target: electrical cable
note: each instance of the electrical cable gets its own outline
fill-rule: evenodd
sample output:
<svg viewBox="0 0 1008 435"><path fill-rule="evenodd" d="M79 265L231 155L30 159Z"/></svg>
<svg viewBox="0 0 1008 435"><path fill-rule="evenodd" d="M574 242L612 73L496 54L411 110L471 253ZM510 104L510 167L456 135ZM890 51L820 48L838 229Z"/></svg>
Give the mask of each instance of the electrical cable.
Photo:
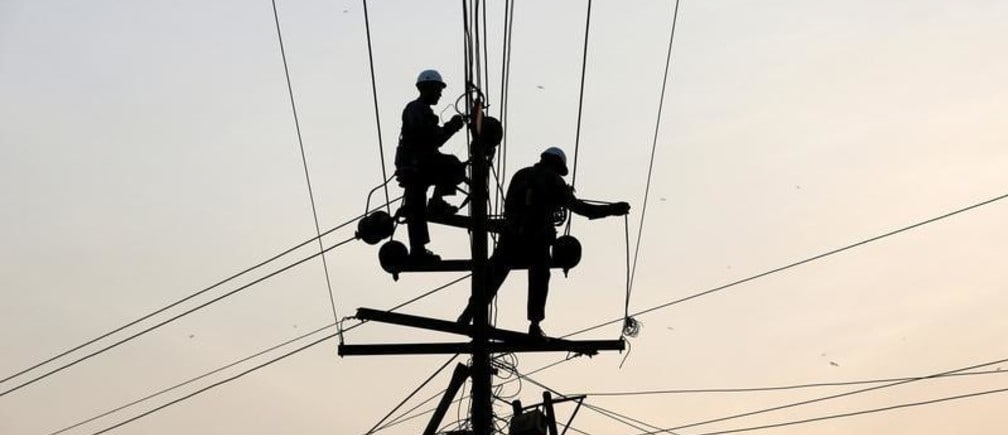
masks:
<svg viewBox="0 0 1008 435"><path fill-rule="evenodd" d="M381 160L382 174L384 180L389 180L390 178L387 174L380 119L380 114L377 94L375 70L374 65L372 42L370 30L370 24L367 4L367 0L362 0L365 25L371 83L376 125L376 129L380 159ZM384 185L384 192L386 200L387 208L386 212L391 215L388 187L387 186L388 181Z"/></svg>
<svg viewBox="0 0 1008 435"><path fill-rule="evenodd" d="M246 274L288 254L318 239L318 238L311 238L267 259L217 282L203 289L189 295L164 307L142 316L126 324L58 354L19 371L0 380L3 383L87 346L163 312ZM360 215L329 230L323 236L342 228L352 223L364 215Z"/></svg>
<svg viewBox="0 0 1008 435"><path fill-rule="evenodd" d="M49 434L50 435L57 435L102 418L169 392L212 375L270 352L318 333L332 327L337 326L334 322L304 334L258 352L214 370L158 391L87 419L65 427Z"/></svg>
<svg viewBox="0 0 1008 435"><path fill-rule="evenodd" d="M717 393L746 393L804 389L885 383L920 379L920 377L899 377L893 378L847 381L811 383L790 385L754 387L728 388L680 389L652 390L613 392L601 392L579 393L578 395L588 395L596 397L617 397L636 396L682 394ZM1006 370L987 370L973 372L953 373L935 376L933 378L991 375L998 374L1008 374Z"/></svg>
<svg viewBox="0 0 1008 435"><path fill-rule="evenodd" d="M296 106L288 64L275 0L271 0L272 8L286 80L293 117L307 186L316 234L318 238L318 242L321 260L323 266L325 279L332 310L334 321L338 321L339 317L337 311L329 272L326 258L323 252L324 248L321 238L321 230L306 157L303 138ZM388 201L387 194L385 199Z"/></svg>
<svg viewBox="0 0 1008 435"><path fill-rule="evenodd" d="M669 428L669 430L678 430L745 417L791 408L808 404L821 402L838 398L850 396L867 392L894 387L922 380L932 379L954 373L964 372L984 367L1008 362L1008 358L988 362L974 365L958 369L937 373L932 375L913 378L902 380L871 387L859 389L812 399L804 400L758 410L735 414L724 417L716 418Z"/></svg>
<svg viewBox="0 0 1008 435"><path fill-rule="evenodd" d="M1 397L18 390L89 359L119 346L158 328L241 291L283 272L306 262L331 250L346 244L356 239L352 237L323 250L319 253L313 254L300 260L242 286L221 295L197 306L156 324L130 336L100 349L18 385L0 392Z"/></svg>
<svg viewBox="0 0 1008 435"><path fill-rule="evenodd" d="M483 33L482 37L483 43L483 65L484 81L485 87L489 88L490 84L489 71L488 39L487 34L487 13L486 0L482 0L482 27ZM484 99L485 104L488 108L490 104L490 96L488 91Z"/></svg>
<svg viewBox="0 0 1008 435"><path fill-rule="evenodd" d="M639 311L631 315L635 317L675 305L713 293L733 287L824 258L847 251L860 246L864 245L951 217L1008 198L1008 194L1003 194L996 197L979 202L944 214L850 244L773 269L726 284ZM561 337L566 338L616 323L624 319L619 318L573 332Z"/></svg>
<svg viewBox="0 0 1008 435"><path fill-rule="evenodd" d="M1008 388L1002 388L940 398L923 401L907 403L857 411L830 415L772 424L704 433L698 435L713 435L744 432L789 426L807 423L854 416L888 411L932 404L949 401L975 397L992 394L1003 393L1008 392Z"/></svg>
<svg viewBox="0 0 1008 435"><path fill-rule="evenodd" d="M457 358L458 354L453 355L447 360L433 373L415 389L410 393L395 407L365 433L365 435L370 435L395 412L414 396L439 374L452 362Z"/></svg>
<svg viewBox="0 0 1008 435"><path fill-rule="evenodd" d="M338 333L333 333L308 344L291 351L285 354L258 365L233 376L200 389L186 395L173 400L167 403L151 409L114 425L93 433L92 435L97 435L108 432L175 404L193 397L206 391L232 381L272 364L338 336Z"/></svg>
<svg viewBox="0 0 1008 435"><path fill-rule="evenodd" d="M509 90L510 74L511 44L513 33L512 29L514 20L514 0L505 0L505 4L503 32L501 70L500 113L500 119L502 126L502 135L498 155L498 169L495 176L497 176L500 184L504 183L504 177L506 173L507 165L507 141ZM500 214L500 197L504 195L501 193L495 198L498 205L497 213Z"/></svg>
<svg viewBox="0 0 1008 435"><path fill-rule="evenodd" d="M666 90L670 68L672 51L679 9L679 0L676 0L673 13L668 46L657 114L650 156L645 189L636 243L630 275L628 293L628 298L632 288L636 272L648 202L654 164Z"/></svg>
<svg viewBox="0 0 1008 435"><path fill-rule="evenodd" d="M338 325L332 322L315 330L262 350L214 370L166 388L91 418L82 421L54 432L48 435L56 435L109 415L190 384L204 378L240 364L290 344L304 339L319 332ZM449 287L470 277L467 275L434 288L418 296L397 305L387 310L393 312L417 301ZM345 333L362 325L367 321L360 321L355 324L343 329L340 333Z"/></svg>
<svg viewBox="0 0 1008 435"><path fill-rule="evenodd" d="M670 430L664 430L657 426L639 420L614 411L582 402L582 406L588 409L596 412L613 420L638 430L648 430L636 425L637 424L649 427L653 429L659 429L659 433L664 432L674 435L678 435ZM533 379L528 375L523 375L517 372L516 373L517 376L524 379L537 386L557 395L562 398L567 398L568 396Z"/></svg>
<svg viewBox="0 0 1008 435"><path fill-rule="evenodd" d="M0 381L1 384L65 356L124 330L141 322L177 306L255 270L319 239L317 236L304 241L273 256L256 264L219 281L207 287L197 291L166 306L144 315L117 328L102 334L79 345L73 347L6 377ZM367 213L357 216L326 231L320 236L324 237L349 225L366 215ZM397 197L392 202L398 201L402 197ZM370 210L377 211L380 207Z"/></svg>
<svg viewBox="0 0 1008 435"><path fill-rule="evenodd" d="M590 29L592 0L588 0L586 12L582 62L578 108L578 112L575 136L575 149L572 169L571 174L572 179L571 186L575 186L578 164L579 148L581 125L583 109L584 94L587 65L587 57L588 53Z"/></svg>
<svg viewBox="0 0 1008 435"><path fill-rule="evenodd" d="M582 64L580 85L577 120L575 138L575 145L573 163L571 174L571 189L575 187L578 164L579 148L585 84L588 48L590 29L592 0L588 0L586 13ZM565 230L565 235L569 235L573 218L569 214Z"/></svg>

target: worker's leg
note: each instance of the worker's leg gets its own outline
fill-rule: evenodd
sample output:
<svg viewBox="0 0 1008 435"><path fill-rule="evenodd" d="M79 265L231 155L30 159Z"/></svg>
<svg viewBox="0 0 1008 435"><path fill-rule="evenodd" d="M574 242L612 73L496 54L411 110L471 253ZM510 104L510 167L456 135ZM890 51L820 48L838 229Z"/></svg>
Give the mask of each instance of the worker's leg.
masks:
<svg viewBox="0 0 1008 435"><path fill-rule="evenodd" d="M511 269L511 263L510 259L514 256L514 252L512 248L513 244L506 236L502 236L495 251L488 261L487 288L488 292L484 297L484 302L488 304L492 301L501 286L508 276ZM459 317L457 322L467 324L472 321L473 313L473 307L476 302L470 298L468 304Z"/></svg>
<svg viewBox="0 0 1008 435"><path fill-rule="evenodd" d="M527 306L527 317L530 322L537 327L539 323L545 318L545 307L547 298L550 275L550 266L549 243L538 241L532 241L528 244L527 251L527 256L529 262L528 276L529 286Z"/></svg>
<svg viewBox="0 0 1008 435"><path fill-rule="evenodd" d="M427 188L426 184L410 183L404 187L403 208L407 222L407 226L411 255L423 255L426 251L425 245L430 241L426 213L426 194Z"/></svg>
<svg viewBox="0 0 1008 435"><path fill-rule="evenodd" d="M453 196L457 191L457 186L463 182L465 178L465 165L460 162L458 158L452 155L442 154L437 154L431 158L430 165L431 182L434 186L434 191L431 200L432 205L436 203L440 206L451 206L443 201L442 196ZM456 211L450 211L450 215ZM443 212L448 210L440 210Z"/></svg>

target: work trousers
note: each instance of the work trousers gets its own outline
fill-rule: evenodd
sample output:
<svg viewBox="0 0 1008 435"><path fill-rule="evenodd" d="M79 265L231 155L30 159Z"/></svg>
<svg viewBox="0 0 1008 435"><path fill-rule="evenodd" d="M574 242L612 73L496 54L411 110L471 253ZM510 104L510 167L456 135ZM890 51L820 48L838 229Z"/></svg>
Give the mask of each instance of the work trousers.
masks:
<svg viewBox="0 0 1008 435"><path fill-rule="evenodd" d="M528 266L528 274L527 319L534 322L542 321L545 317L545 307L547 299L550 276L550 248L552 243L552 239L541 237L524 237L520 235L505 232L500 238L496 249L489 260L489 291L487 303L494 297L508 275L512 267Z"/></svg>
<svg viewBox="0 0 1008 435"><path fill-rule="evenodd" d="M455 194L456 186L465 180L465 166L455 156L438 153L424 155L409 159L401 159L401 155L405 153L400 149L397 155L397 179L404 190L402 212L407 222L407 230L410 241L410 250L421 249L430 241L427 216L427 191L430 186L435 186L434 193L437 197Z"/></svg>

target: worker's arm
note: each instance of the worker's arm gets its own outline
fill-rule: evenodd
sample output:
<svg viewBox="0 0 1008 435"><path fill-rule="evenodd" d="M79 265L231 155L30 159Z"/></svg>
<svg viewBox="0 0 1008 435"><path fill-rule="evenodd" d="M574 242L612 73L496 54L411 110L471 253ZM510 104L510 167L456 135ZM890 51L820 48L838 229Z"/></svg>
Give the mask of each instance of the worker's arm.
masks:
<svg viewBox="0 0 1008 435"><path fill-rule="evenodd" d="M463 120L461 116L456 115L442 126L438 126L438 118L428 105L418 102L414 102L407 107L403 116L403 122L410 142L424 146L440 147L455 133L463 127Z"/></svg>
<svg viewBox="0 0 1008 435"><path fill-rule="evenodd" d="M594 204L588 203L575 197L571 188L565 185L565 204L572 212L586 217L590 219L594 219L611 216L619 216L628 214L630 207L628 203L624 202L619 202L607 204Z"/></svg>

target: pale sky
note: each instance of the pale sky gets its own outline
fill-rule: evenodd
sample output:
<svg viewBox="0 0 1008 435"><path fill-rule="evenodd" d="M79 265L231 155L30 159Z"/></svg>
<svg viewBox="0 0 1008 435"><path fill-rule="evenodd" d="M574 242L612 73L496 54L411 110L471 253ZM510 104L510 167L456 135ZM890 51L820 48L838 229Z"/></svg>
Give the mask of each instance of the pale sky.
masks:
<svg viewBox="0 0 1008 435"><path fill-rule="evenodd" d="M0 374L2 378L153 311L314 236L315 230L269 1L5 1L0 2L0 274ZM1008 193L1008 1L682 1L631 310L643 310ZM590 393L667 389L739 388L928 375L1007 358L1004 272L1008 203L995 203L827 258L638 317L644 324L622 369L618 352L571 360L532 377L563 393L589 393L587 402L660 427L673 427L861 388L856 386L765 392L608 397ZM334 322L320 260L314 260L39 382L0 397L0 434L47 434ZM445 356L339 357L333 340L117 429L120 434L363 434L445 361ZM362 8L358 1L280 1L279 12L321 227L330 228L361 213L367 192L381 180ZM583 198L630 201L631 236L637 235L672 12L672 1L595 1L593 7L577 184ZM516 6L511 70L507 173L534 162L544 147L561 146L573 156L585 1L523 2ZM422 68L439 68L449 83L439 113L461 92L463 72L460 1L375 1L369 3L386 165L391 168L400 110L414 96L413 79ZM583 262L566 278L554 272L544 330L558 337L623 315L625 245L623 220L577 221L572 230L585 247ZM773 434L991 434L1008 429L1004 393L919 407L753 432ZM339 317L352 315L356 307L388 308L461 275L412 273L395 282L377 266L377 247L354 242L327 255ZM676 432L693 435L1008 388L1008 374L937 379ZM267 356L70 431L88 435L257 364ZM454 341L457 337L369 323L346 334L350 343ZM525 329L525 273L516 271L499 294L499 327ZM469 293L467 281L410 306L405 313L455 319ZM499 111L502 1L489 1L490 113ZM573 425L590 434L630 435L642 432L583 408ZM448 258L467 256L467 236L458 229L435 228L430 248ZM313 244L272 267L207 294L202 302L313 252ZM557 353L520 355L518 371L526 373L563 358ZM507 384L501 393L535 403L543 389L526 382ZM447 386L446 371L406 406L410 408ZM417 434L427 422L420 418L378 433ZM610 325L577 338L616 339L620 327ZM464 139L457 136L443 150L463 157ZM45 371L35 371L0 385L4 391ZM349 227L324 240L329 245L353 236Z"/></svg>

